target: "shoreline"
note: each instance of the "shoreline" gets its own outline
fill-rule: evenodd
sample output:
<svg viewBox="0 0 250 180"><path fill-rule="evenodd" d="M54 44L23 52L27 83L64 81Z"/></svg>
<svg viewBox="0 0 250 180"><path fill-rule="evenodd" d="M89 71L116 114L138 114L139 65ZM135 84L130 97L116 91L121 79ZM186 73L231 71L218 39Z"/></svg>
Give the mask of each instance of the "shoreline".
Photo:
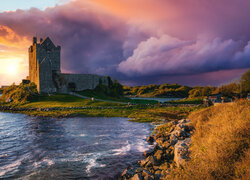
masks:
<svg viewBox="0 0 250 180"><path fill-rule="evenodd" d="M190 105L184 104L182 105L155 105L157 106L149 105L141 105L119 106L92 106L70 107L31 107L13 106L0 105L0 111L4 112L15 113L19 113L28 115L32 116L51 117L56 117L60 118L67 117L78 117L76 116L83 117L127 117L131 119L131 121L138 122L150 122L169 121L169 119L176 119L176 118L180 119L187 115L192 111L196 109L199 109L203 106L197 105Z"/></svg>
<svg viewBox="0 0 250 180"><path fill-rule="evenodd" d="M173 160L173 155L174 149L169 147L162 147L162 138L166 140L167 136L163 136L163 132L159 132L155 134L157 127L167 125L165 123L173 125L172 123L178 122L178 119L174 119L173 121L168 121L158 122L155 118L154 121L150 121L150 123L157 123L161 125L157 126L154 126L152 132L150 136L156 144L155 144L153 149L148 151L144 152L145 159L139 160L140 161L131 167L126 168L122 174L118 174L120 179L127 179L136 176L140 177L144 177L148 176L147 178L153 177L156 179L161 176L165 176L165 174L159 175L160 170L153 168L160 166L165 170L166 166L169 168L169 165L164 164L165 162L161 162L162 158L166 158L167 156L167 163L171 164ZM64 107L42 108L31 108L4 106L0 106L0 111L14 113L20 113L25 114L30 116L45 117L54 117L58 118L73 117L82 117L82 116L86 117L86 115L75 113L76 111L91 110L99 111L104 110L120 110L124 111L125 110L138 111L138 109L132 109L136 107L134 106L126 107L128 106L105 107L95 107L91 106L87 107ZM128 121L136 122L140 122L135 119L131 119L128 115L122 115L118 112L119 116L103 116L102 114L96 115L87 115L87 117L124 117L129 118ZM56 116L46 115L47 112L55 111ZM43 115L32 114L32 112L40 112L45 114ZM75 111L70 113L65 114L62 112L67 111L71 111L71 110ZM139 106L144 110L145 110L145 106ZM156 106L150 106L151 107L146 109L151 109ZM184 105L184 107L190 107L190 105ZM180 107L179 105L169 107ZM148 141L149 143L153 143L149 140ZM147 121L142 123L148 123ZM150 164L147 167L146 164ZM152 169L147 169L149 167ZM155 135L152 137L152 134ZM120 170L123 171L123 169ZM193 105L196 106L198 105Z"/></svg>
<svg viewBox="0 0 250 180"><path fill-rule="evenodd" d="M183 119L178 121L174 121L164 124L157 126L153 131L151 135L147 139L148 144L154 144L154 148L150 150L144 152L144 159L138 161L134 166L126 168L120 175L119 179L123 180L130 179L136 179L140 180L145 179L154 179L171 178L170 172L175 168L181 168L189 159L189 149L191 142L191 136L193 133L193 129L191 125L190 126L191 121L189 120ZM164 131L160 129L163 127Z"/></svg>

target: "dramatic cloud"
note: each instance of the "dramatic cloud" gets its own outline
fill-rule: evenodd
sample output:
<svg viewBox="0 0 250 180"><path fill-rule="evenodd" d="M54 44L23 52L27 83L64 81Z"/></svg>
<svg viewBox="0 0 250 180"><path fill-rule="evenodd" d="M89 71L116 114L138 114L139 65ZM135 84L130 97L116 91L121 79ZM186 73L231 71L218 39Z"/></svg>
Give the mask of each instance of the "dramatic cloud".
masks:
<svg viewBox="0 0 250 180"><path fill-rule="evenodd" d="M206 72L216 71L224 69L245 68L250 67L250 41L245 47L243 51L241 51L242 42L238 42L231 40L222 40L219 38L212 40L205 38L198 38L195 42L189 41L183 41L179 39L171 37L167 35L164 35L159 38L154 38L152 37L145 41L140 43L134 51L133 55L119 65L118 70L130 76L139 75L154 75L158 74L169 75L179 75L194 74Z"/></svg>
<svg viewBox="0 0 250 180"><path fill-rule="evenodd" d="M186 82L190 84L186 77L193 79L204 77L212 77L206 79L206 84L217 84L222 83L223 79L218 80L214 75L224 73L224 82L233 77L239 77L240 72L250 67L250 31L249 16L250 1L242 0L199 1L195 0L181 0L177 1L167 0L84 0L75 0L68 3L49 8L43 11L33 8L29 10L22 10L0 13L0 63L5 64L11 61L22 65L22 79L28 71L23 69L29 64L27 50L33 36L44 37L49 36L57 44L62 46L62 71L76 73L95 73L111 76L129 84L135 84L160 83L174 80L181 83ZM0 84L4 83L2 76L8 77L1 72ZM14 60L15 55L18 59Z"/></svg>

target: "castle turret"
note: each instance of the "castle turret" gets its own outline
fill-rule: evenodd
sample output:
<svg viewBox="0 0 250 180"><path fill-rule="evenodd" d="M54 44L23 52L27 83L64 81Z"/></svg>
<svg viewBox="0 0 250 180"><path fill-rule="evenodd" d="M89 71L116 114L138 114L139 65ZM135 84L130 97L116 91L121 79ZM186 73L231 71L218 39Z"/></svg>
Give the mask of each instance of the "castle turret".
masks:
<svg viewBox="0 0 250 180"><path fill-rule="evenodd" d="M33 37L33 45L37 43L37 37Z"/></svg>

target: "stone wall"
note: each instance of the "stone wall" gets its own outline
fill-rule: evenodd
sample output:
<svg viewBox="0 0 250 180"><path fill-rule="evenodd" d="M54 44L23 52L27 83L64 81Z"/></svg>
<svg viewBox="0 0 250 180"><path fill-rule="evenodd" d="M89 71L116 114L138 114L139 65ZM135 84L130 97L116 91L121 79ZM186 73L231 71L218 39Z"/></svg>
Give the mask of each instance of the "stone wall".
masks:
<svg viewBox="0 0 250 180"><path fill-rule="evenodd" d="M64 93L72 91L72 84L76 85L75 86L74 91L80 91L88 89L94 89L100 82L101 81L103 85L108 85L108 80L106 77L98 75L88 74L59 74L61 82L61 86L58 90L59 92Z"/></svg>

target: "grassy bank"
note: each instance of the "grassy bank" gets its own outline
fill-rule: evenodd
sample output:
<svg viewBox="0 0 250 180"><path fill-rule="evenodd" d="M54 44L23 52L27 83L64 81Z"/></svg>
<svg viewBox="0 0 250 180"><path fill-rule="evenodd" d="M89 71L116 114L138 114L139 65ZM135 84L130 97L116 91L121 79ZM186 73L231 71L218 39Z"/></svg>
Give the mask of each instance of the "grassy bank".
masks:
<svg viewBox="0 0 250 180"><path fill-rule="evenodd" d="M48 111L44 110L33 110L13 111L17 113L21 113L34 116L55 117L73 117L77 116L98 117L127 117L131 119L130 121L139 122L167 122L173 120L178 120L187 117L189 113L195 110L199 109L199 107L158 107L136 106L131 107L127 106L116 107L118 106L111 107L107 107L107 108L99 106L100 107L91 107L84 109L76 109L72 108L72 109L49 110ZM14 112L12 111L6 111L9 112Z"/></svg>
<svg viewBox="0 0 250 180"><path fill-rule="evenodd" d="M110 101L114 101L127 103L136 104L157 104L158 102L154 100L150 100L136 99L132 99L124 97L112 97L105 94L104 93L93 90L85 90L81 92L77 92L78 94L89 97L93 97L97 99L107 100Z"/></svg>
<svg viewBox="0 0 250 180"><path fill-rule="evenodd" d="M16 112L36 116L64 117L80 116L109 117L126 117L131 118L131 121L142 122L150 122L169 121L175 119L180 119L185 117L191 112L200 108L198 107L163 107L156 105L146 106L142 104L131 106L125 104L100 101L85 99L70 95L60 94L57 94L49 96L38 96L34 98L29 102L24 103L20 104L14 102L12 103L2 103L2 105L12 106L18 108L24 108L29 110L15 111ZM44 109L49 108L57 108L59 109L39 110L40 107ZM30 108L37 108L39 109L30 110ZM96 98L100 98L100 96L96 96ZM79 107L80 109L76 109Z"/></svg>
<svg viewBox="0 0 250 180"><path fill-rule="evenodd" d="M173 104L203 104L203 98L184 98L186 99L176 100L174 100L166 103Z"/></svg>
<svg viewBox="0 0 250 180"><path fill-rule="evenodd" d="M47 95L34 97L30 102L26 103L21 105L21 107L39 107L43 108L58 107L75 107L94 106L124 106L124 104L114 103L110 102L98 101L93 101L90 99L84 99L76 96L65 94L54 94L50 96Z"/></svg>
<svg viewBox="0 0 250 180"><path fill-rule="evenodd" d="M250 138L250 101L240 101L232 104L222 104L218 106L204 109L200 111L191 113L189 117L192 121L195 131L192 137L191 154L191 160L184 167L184 169L175 171L174 178L185 179L248 179L250 176L249 166L250 162L250 152L249 148Z"/></svg>

